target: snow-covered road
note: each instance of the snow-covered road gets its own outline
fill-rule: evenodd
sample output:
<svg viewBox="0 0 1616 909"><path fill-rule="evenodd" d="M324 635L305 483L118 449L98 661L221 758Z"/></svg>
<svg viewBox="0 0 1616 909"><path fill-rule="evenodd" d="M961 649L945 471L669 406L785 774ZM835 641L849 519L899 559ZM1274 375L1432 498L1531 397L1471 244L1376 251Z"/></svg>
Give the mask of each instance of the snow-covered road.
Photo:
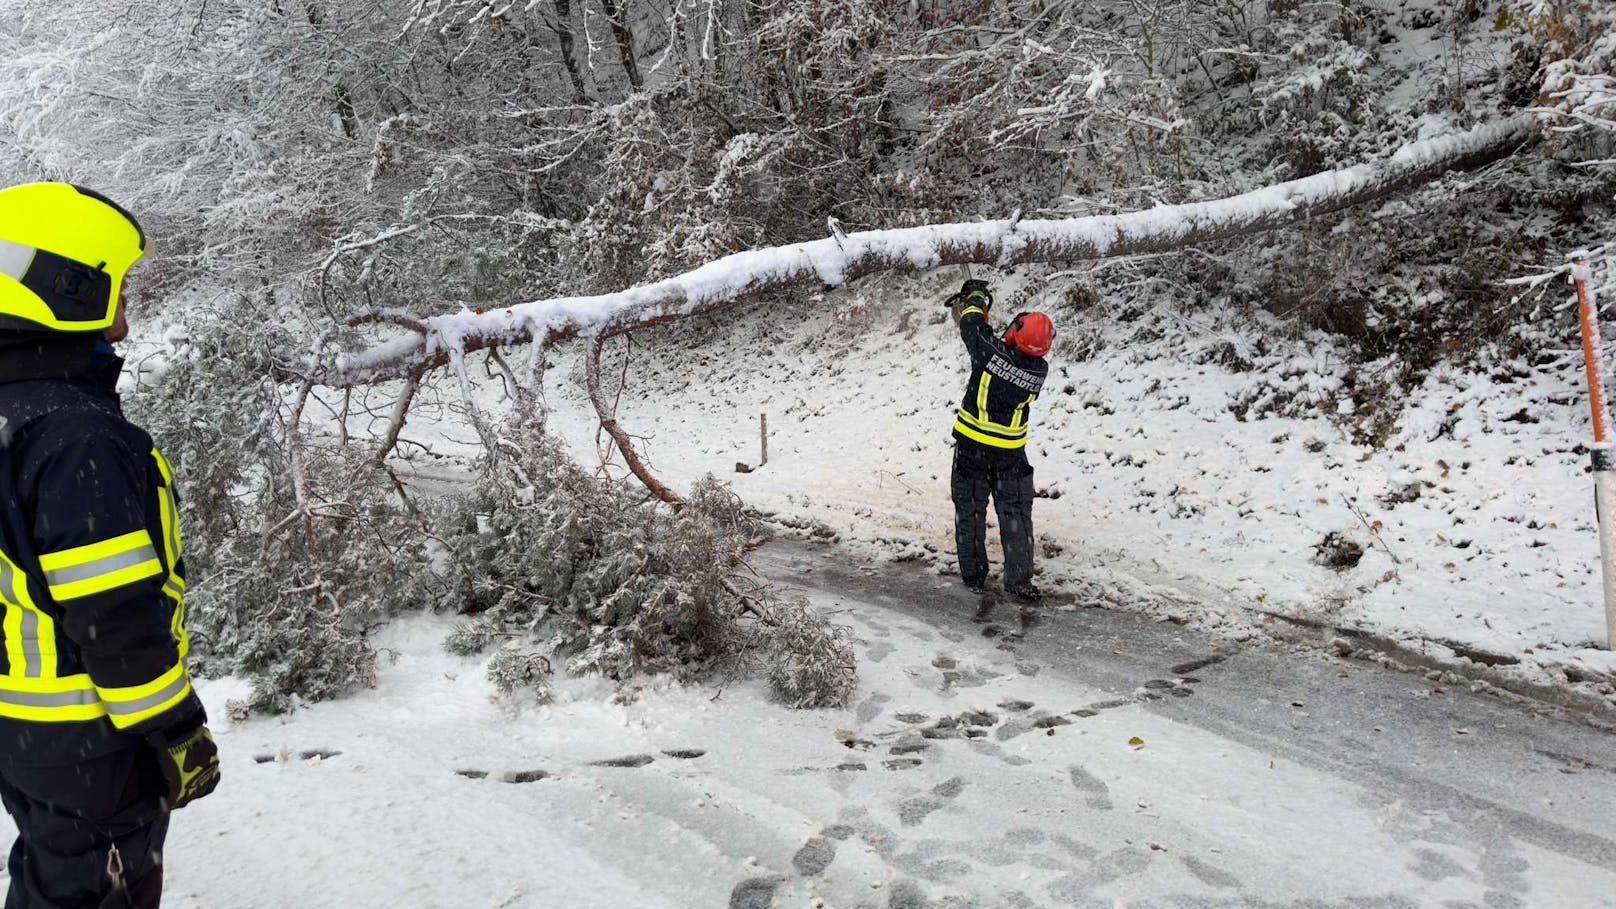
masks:
<svg viewBox="0 0 1616 909"><path fill-rule="evenodd" d="M903 565L866 566L837 549L779 542L758 553L758 567L854 627L863 679L854 706L842 711L791 711L769 703L756 682L688 688L654 683L623 704L599 680L562 680L553 706L497 703L477 661L448 655L439 645L449 623L429 617L400 622L382 636L397 661L384 663L376 691L219 731L227 771L219 793L176 816L168 859L170 907L688 907L1355 906L1596 907L1616 905L1616 740L1606 733L1416 677L1306 651L1231 644L1199 630L1107 610L1051 610L1019 639L1014 615L973 623L976 603L936 574ZM216 717L235 686L219 681L203 691Z"/></svg>

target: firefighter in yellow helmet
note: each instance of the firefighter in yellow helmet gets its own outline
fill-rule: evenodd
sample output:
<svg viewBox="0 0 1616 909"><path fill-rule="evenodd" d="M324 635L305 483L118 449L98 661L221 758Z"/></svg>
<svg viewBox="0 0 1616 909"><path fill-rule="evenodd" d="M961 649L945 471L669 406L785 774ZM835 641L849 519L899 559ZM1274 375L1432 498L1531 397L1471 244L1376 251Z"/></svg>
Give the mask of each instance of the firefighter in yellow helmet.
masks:
<svg viewBox="0 0 1616 909"><path fill-rule="evenodd" d="M122 287L126 272L147 251L145 238L134 216L99 194L64 183L36 183L0 189L0 610L0 797L20 831L9 857L10 887L5 907L157 907L162 885L162 852L170 811L211 792L220 778L217 752L186 669L185 581L174 474L147 434L124 419L114 387L123 363L108 344L123 338Z"/></svg>

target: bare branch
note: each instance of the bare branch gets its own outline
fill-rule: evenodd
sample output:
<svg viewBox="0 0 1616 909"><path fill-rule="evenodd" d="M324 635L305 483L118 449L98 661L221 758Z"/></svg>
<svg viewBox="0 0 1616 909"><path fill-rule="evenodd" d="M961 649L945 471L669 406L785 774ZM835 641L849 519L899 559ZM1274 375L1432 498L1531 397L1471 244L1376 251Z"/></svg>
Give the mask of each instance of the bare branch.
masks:
<svg viewBox="0 0 1616 909"><path fill-rule="evenodd" d="M387 430L381 443L370 459L370 465L377 469L381 468L390 454L397 444L407 419L410 407L419 388L421 376L418 372L407 377L404 385L394 403Z"/></svg>
<svg viewBox="0 0 1616 909"><path fill-rule="evenodd" d="M587 380L590 399L594 405L602 428L610 435L617 445L630 469L652 493L662 501L673 505L677 508L684 506L683 499L672 492L652 474L635 452L630 437L622 428L605 401L600 378L601 352L607 336L597 334L589 345L587 367Z"/></svg>

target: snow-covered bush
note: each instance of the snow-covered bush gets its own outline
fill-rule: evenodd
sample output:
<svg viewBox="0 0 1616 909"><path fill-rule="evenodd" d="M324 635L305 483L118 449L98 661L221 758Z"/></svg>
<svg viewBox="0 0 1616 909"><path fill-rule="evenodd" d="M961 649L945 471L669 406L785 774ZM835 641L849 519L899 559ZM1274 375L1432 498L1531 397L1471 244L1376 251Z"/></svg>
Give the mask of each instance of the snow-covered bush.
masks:
<svg viewBox="0 0 1616 909"><path fill-rule="evenodd" d="M1609 205L1612 185L1616 180L1616 73L1616 6L1602 0L1516 0L1498 16L1497 26L1523 29L1536 38L1541 76L1539 103L1546 116L1546 135L1561 156L1581 170L1573 171L1575 182L1600 195L1603 204L1597 235L1588 237L1582 245L1590 246L1616 238L1616 216Z"/></svg>
<svg viewBox="0 0 1616 909"><path fill-rule="evenodd" d="M500 457L489 478L468 499L446 506L443 540L452 556L457 609L470 617L447 644L459 653L478 652L497 641L540 638L575 671L624 680L646 673L665 673L687 680L763 669L780 697L799 707L845 704L855 681L851 645L841 630L796 604L779 602L769 589L748 580L742 555L759 542L759 531L733 493L710 477L696 486L683 509L674 512L634 488L583 472L549 436L520 430L502 441ZM520 655L498 661L489 671L498 683L508 685Z"/></svg>

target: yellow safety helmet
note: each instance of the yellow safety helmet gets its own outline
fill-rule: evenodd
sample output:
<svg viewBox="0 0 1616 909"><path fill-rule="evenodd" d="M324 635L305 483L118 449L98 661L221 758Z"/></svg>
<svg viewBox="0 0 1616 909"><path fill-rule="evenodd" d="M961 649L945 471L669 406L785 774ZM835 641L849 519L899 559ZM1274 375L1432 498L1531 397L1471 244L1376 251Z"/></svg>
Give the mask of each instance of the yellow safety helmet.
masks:
<svg viewBox="0 0 1616 909"><path fill-rule="evenodd" d="M134 216L99 193L64 183L42 182L0 189L0 330L98 332L109 328L116 319L121 287L127 271L145 254L146 238Z"/></svg>

